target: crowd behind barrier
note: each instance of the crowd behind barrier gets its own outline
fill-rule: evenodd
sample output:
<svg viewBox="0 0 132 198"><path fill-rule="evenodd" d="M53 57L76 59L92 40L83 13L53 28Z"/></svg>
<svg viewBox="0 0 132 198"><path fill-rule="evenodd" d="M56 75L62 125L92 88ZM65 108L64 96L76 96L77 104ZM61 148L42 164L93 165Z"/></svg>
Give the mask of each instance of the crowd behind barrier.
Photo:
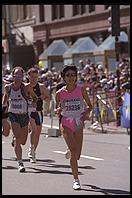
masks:
<svg viewBox="0 0 132 198"><path fill-rule="evenodd" d="M117 78L116 71L107 71L102 65L98 64L94 64L89 60L91 59L86 59L86 65L84 65L83 60L79 61L80 66L78 70L78 78L77 83L81 86L86 86L87 90L93 106L93 110L90 114L89 119L91 122L91 124L97 121L99 122L99 117L100 115L101 122L109 124L110 122L114 122L117 127L117 115L119 112L121 116L121 108L123 104L124 99L123 98L125 92L129 92L130 88L130 68L129 61L124 58L122 58L119 63L119 67L120 75L119 79L120 85L120 92L118 89L117 82ZM37 67L39 71L39 82L43 83L48 90L49 90L51 97L51 98L50 102L45 102L44 100L43 110L44 108L44 116L50 115L55 106L55 100L54 98L56 90L56 86L62 81L61 75L61 71L56 71L55 67L52 67L50 71L48 68L42 68L37 65L33 67ZM12 82L12 78L11 71L7 70L3 70L3 79L4 79L8 82ZM26 72L25 70L24 81L24 82L28 82L28 77ZM126 111L130 111L130 107L126 107ZM120 98L121 103L119 104L118 100L119 96Z"/></svg>

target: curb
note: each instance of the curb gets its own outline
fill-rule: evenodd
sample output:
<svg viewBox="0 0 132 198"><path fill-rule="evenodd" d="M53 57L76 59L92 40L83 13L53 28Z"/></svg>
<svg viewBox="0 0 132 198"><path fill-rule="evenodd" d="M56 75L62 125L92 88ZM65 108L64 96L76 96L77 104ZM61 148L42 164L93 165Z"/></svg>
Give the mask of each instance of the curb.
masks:
<svg viewBox="0 0 132 198"><path fill-rule="evenodd" d="M105 134L109 133L112 134L110 133L115 134L129 134L129 133L126 128L123 128L119 127L114 129L112 128L108 128L103 126L103 131L102 133L102 129L99 125L98 127L93 129L92 127L84 128L87 130L88 129L94 132L99 133Z"/></svg>

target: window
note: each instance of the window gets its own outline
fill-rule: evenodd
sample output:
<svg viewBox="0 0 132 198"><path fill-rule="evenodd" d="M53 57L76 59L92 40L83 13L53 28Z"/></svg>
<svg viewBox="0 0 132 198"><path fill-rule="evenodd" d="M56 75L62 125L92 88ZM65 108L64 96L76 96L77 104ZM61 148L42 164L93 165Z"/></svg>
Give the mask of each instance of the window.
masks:
<svg viewBox="0 0 132 198"><path fill-rule="evenodd" d="M39 5L39 11L40 17L39 15L40 19L40 22L43 22L44 20L44 5Z"/></svg>
<svg viewBox="0 0 132 198"><path fill-rule="evenodd" d="M27 17L27 5L23 5L23 19L26 19Z"/></svg>
<svg viewBox="0 0 132 198"><path fill-rule="evenodd" d="M79 13L79 5L73 5L73 16L80 14Z"/></svg>
<svg viewBox="0 0 132 198"><path fill-rule="evenodd" d="M95 5L89 5L89 13L93 12L94 10L95 12Z"/></svg>
<svg viewBox="0 0 132 198"><path fill-rule="evenodd" d="M81 14L86 13L86 10L85 5L80 5L81 7Z"/></svg>
<svg viewBox="0 0 132 198"><path fill-rule="evenodd" d="M64 17L64 5L52 5L52 20L59 19L63 17Z"/></svg>
<svg viewBox="0 0 132 198"><path fill-rule="evenodd" d="M89 13L95 11L95 5L85 5L81 4L83 5L73 5L73 16L80 14L81 15L85 13Z"/></svg>
<svg viewBox="0 0 132 198"><path fill-rule="evenodd" d="M57 19L57 5L52 5L52 20L53 20Z"/></svg>
<svg viewBox="0 0 132 198"><path fill-rule="evenodd" d="M64 5L60 5L59 8L59 18L65 17L64 16Z"/></svg>

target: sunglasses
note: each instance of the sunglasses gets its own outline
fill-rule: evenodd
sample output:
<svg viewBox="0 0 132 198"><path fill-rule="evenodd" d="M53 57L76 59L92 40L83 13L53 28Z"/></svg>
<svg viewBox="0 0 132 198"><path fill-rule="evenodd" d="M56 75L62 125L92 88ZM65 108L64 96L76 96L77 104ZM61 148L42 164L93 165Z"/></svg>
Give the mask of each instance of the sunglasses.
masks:
<svg viewBox="0 0 132 198"><path fill-rule="evenodd" d="M69 73L64 76L68 77L76 77L77 75L73 73Z"/></svg>
<svg viewBox="0 0 132 198"><path fill-rule="evenodd" d="M18 79L20 79L24 76L21 74L14 74L14 77Z"/></svg>

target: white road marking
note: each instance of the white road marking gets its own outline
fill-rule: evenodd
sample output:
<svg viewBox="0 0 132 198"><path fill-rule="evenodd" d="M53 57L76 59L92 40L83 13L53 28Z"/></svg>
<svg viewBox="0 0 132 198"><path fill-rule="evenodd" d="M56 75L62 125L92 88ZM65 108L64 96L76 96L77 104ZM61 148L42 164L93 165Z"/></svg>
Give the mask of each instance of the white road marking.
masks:
<svg viewBox="0 0 132 198"><path fill-rule="evenodd" d="M84 158L94 160L98 160L99 161L104 160L104 159L91 156L82 155L79 157ZM61 151L53 151L53 152L61 154L65 154L65 152Z"/></svg>
<svg viewBox="0 0 132 198"><path fill-rule="evenodd" d="M2 143L4 143L6 142L2 140Z"/></svg>
<svg viewBox="0 0 132 198"><path fill-rule="evenodd" d="M128 148L130 151L130 146Z"/></svg>

